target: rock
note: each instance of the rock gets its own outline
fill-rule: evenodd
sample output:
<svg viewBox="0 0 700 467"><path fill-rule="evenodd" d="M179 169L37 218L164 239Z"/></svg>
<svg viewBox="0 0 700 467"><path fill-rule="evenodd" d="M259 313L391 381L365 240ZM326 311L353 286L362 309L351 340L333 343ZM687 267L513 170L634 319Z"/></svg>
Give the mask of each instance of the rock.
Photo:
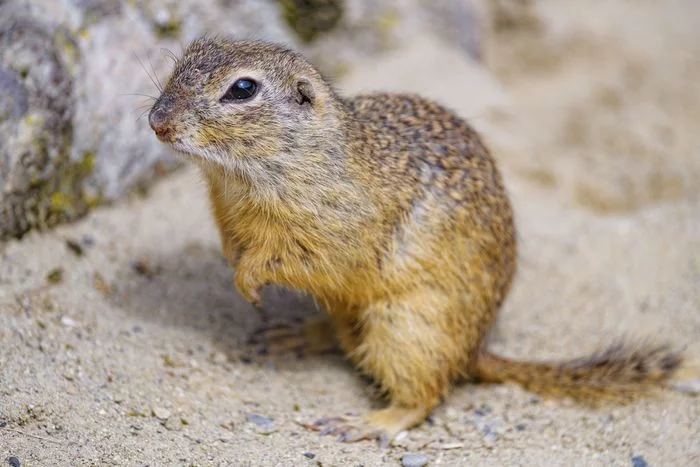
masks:
<svg viewBox="0 0 700 467"><path fill-rule="evenodd" d="M428 457L422 454L416 454L412 453L410 454L404 454L401 459L401 463L402 467L422 467L428 464L429 460Z"/></svg>
<svg viewBox="0 0 700 467"><path fill-rule="evenodd" d="M280 4L282 8L282 15L287 23L301 40L308 43L313 41L317 36L333 29L336 27L343 15L345 0L281 0Z"/></svg>
<svg viewBox="0 0 700 467"><path fill-rule="evenodd" d="M167 430L172 431L178 431L182 429L183 428L183 424L180 418L175 416L172 416L167 418L163 424L163 425Z"/></svg>
<svg viewBox="0 0 700 467"><path fill-rule="evenodd" d="M631 457L632 466L635 467L648 467L648 463L644 458L643 456L635 456Z"/></svg>
<svg viewBox="0 0 700 467"><path fill-rule="evenodd" d="M504 423L499 419L494 419L476 418L475 423L478 430L482 433L485 446L493 446L503 433L505 429Z"/></svg>
<svg viewBox="0 0 700 467"><path fill-rule="evenodd" d="M180 165L166 146L157 141L144 118L138 119L140 105L147 110L150 100L139 95L157 95L156 84L167 76L171 62L163 48L179 53L180 45L205 32L256 37L293 44L293 39L284 31L279 12L273 2L251 1L244 2L200 0L123 2L118 0L77 0L66 2L51 0L7 0L0 3L0 240L20 236L32 229L45 229L59 223L74 220L98 204L113 201L135 188L144 187L155 178ZM153 84L147 74L154 76Z"/></svg>
<svg viewBox="0 0 700 467"><path fill-rule="evenodd" d="M0 152L0 203L0 236L22 233L34 225L40 226L55 222L61 215L61 207L83 171L76 166L74 171L69 157L73 135L73 113L74 75L78 60L73 36L65 27L58 25L50 28L10 1L0 6L0 49L2 53L0 68L3 112L0 121L0 138L3 142Z"/></svg>
<svg viewBox="0 0 700 467"><path fill-rule="evenodd" d="M162 420L166 420L171 417L171 413L168 409L161 407L154 407L152 410L152 414L157 418Z"/></svg>
<svg viewBox="0 0 700 467"><path fill-rule="evenodd" d="M499 436L497 432L486 429L483 433L483 440L485 445L490 446L494 445L498 439Z"/></svg>
<svg viewBox="0 0 700 467"><path fill-rule="evenodd" d="M483 45L483 29L481 25L484 21L484 0L442 0L438 2L426 2L422 0L398 0L391 2L378 2L374 0L280 0L285 9L285 18L300 41L300 48L316 62L326 74L336 78L352 70L353 64L374 58L401 47L412 47L415 38L426 34L440 37L443 43L451 45L460 50L461 55L474 60L481 60ZM309 8L316 8L312 16L307 12Z"/></svg>
<svg viewBox="0 0 700 467"><path fill-rule="evenodd" d="M80 243L76 241L71 239L67 239L65 243L69 251L70 251L78 257L82 257L85 253L83 248L81 244Z"/></svg>
<svg viewBox="0 0 700 467"><path fill-rule="evenodd" d="M49 271L46 277L48 283L53 284L58 284L62 282L63 280L64 271L60 266Z"/></svg>
<svg viewBox="0 0 700 467"><path fill-rule="evenodd" d="M483 55L483 30L482 26L483 18L479 2L484 0L444 0L440 2L420 2L427 15L427 23L436 34L445 40L459 47L466 55L475 60L480 61Z"/></svg>
<svg viewBox="0 0 700 467"><path fill-rule="evenodd" d="M266 434L274 432L276 429L274 420L257 414L252 413L248 413L246 416L249 421L257 426L261 432Z"/></svg>
<svg viewBox="0 0 700 467"><path fill-rule="evenodd" d="M66 327L71 328L79 326L80 323L72 318L68 316L62 316L61 319L61 323Z"/></svg>

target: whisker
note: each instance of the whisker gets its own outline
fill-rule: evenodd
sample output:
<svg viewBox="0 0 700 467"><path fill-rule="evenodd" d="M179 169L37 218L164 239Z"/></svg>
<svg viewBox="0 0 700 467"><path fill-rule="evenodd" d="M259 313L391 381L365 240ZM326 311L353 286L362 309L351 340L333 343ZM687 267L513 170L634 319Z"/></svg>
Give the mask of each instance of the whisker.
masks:
<svg viewBox="0 0 700 467"><path fill-rule="evenodd" d="M175 64L178 60L177 56L169 49L167 48L161 48L160 50L161 52L166 54L166 56L173 60L173 61Z"/></svg>
<svg viewBox="0 0 700 467"><path fill-rule="evenodd" d="M157 97L148 94L136 93L122 93L117 95L121 97L124 96L135 96L144 97L154 101L157 100Z"/></svg>
<svg viewBox="0 0 700 467"><path fill-rule="evenodd" d="M138 122L146 114L150 111L150 108L147 108L137 117L136 122Z"/></svg>
<svg viewBox="0 0 700 467"><path fill-rule="evenodd" d="M161 92L163 91L163 87L161 82L156 72L150 59L151 58L148 58L149 64L152 72L155 78L158 85L157 86L159 91Z"/></svg>
<svg viewBox="0 0 700 467"><path fill-rule="evenodd" d="M162 92L158 85L151 74L148 71L141 60L135 52L134 56L142 68L143 70L147 75L152 83L158 90Z"/></svg>

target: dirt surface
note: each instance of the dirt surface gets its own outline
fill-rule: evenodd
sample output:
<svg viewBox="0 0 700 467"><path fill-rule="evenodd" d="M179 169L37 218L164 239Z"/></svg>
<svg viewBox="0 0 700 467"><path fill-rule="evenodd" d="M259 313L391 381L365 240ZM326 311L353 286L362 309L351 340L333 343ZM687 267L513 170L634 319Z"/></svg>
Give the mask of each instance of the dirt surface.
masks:
<svg viewBox="0 0 700 467"><path fill-rule="evenodd" d="M342 444L298 424L348 412L362 413L380 405L367 384L340 356L248 360L247 337L265 319L287 320L315 311L307 300L282 291L267 291L264 314L245 304L231 286L232 272L222 259L201 180L191 169L158 184L147 196L97 211L80 223L2 246L0 269L0 464L20 461L22 466L115 465L359 466L400 465L405 454L424 456L433 465L572 465L667 466L700 464L700 398L673 391L628 406L590 410L562 401L544 401L514 386L460 385L428 422L402 436L391 449L382 450L373 443ZM501 164L517 213L522 249L519 275L492 337L492 347L508 356L535 358L572 357L589 352L613 337L659 335L700 356L700 150L696 135L700 114L700 8L691 1L549 1L539 2L536 23L503 23L485 60L497 79L481 73L462 53L422 37L382 62L364 63L337 85L345 92L377 88L418 90L455 108L485 133Z"/></svg>

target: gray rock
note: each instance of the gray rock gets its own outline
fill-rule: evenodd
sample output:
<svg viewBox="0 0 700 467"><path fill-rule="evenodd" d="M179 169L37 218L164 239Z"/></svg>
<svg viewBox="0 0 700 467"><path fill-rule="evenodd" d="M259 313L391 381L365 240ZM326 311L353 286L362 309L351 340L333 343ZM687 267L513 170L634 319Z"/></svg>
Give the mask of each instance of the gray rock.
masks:
<svg viewBox="0 0 700 467"><path fill-rule="evenodd" d="M436 34L449 42L457 44L468 56L477 61L483 59L483 41L482 37L484 33L482 27L483 17L479 7L482 0L444 0L440 2L420 2L421 6L425 9L427 22Z"/></svg>
<svg viewBox="0 0 700 467"><path fill-rule="evenodd" d="M402 467L422 467L428 464L429 458L422 454L417 454L413 453L411 454L407 454L403 455L401 459L401 463Z"/></svg>
<svg viewBox="0 0 700 467"><path fill-rule="evenodd" d="M49 0L4 0L0 6L0 240L20 236L31 229L43 229L78 217L97 204L113 201L137 187L144 187L156 177L178 166L179 162L152 134L145 118L137 118L151 101L137 94L155 96L158 92L156 83L166 78L171 64L166 48L178 55L180 45L205 32L259 38L294 44L283 28L274 2L250 0L246 1L148 0L133 3L116 0L75 0L68 2Z"/></svg>
<svg viewBox="0 0 700 467"><path fill-rule="evenodd" d="M255 425L264 433L271 433L276 429L274 420L264 416L258 414L252 413L248 413L246 416L248 420Z"/></svg>

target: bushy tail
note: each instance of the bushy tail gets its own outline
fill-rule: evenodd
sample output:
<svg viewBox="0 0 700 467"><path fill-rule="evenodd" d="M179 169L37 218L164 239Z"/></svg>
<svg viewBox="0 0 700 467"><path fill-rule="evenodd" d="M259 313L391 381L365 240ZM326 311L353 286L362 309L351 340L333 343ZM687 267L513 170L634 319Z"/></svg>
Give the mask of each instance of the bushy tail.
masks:
<svg viewBox="0 0 700 467"><path fill-rule="evenodd" d="M621 343L609 347L605 350L586 357L564 362L523 362L504 358L484 350L478 357L475 368L475 377L481 381L493 383L515 382L534 392L551 396L570 397L587 403L596 403L612 399L620 401L632 398L636 395L662 385L671 379L684 362L683 354L667 345L656 345L648 343L642 343L635 345Z"/></svg>

